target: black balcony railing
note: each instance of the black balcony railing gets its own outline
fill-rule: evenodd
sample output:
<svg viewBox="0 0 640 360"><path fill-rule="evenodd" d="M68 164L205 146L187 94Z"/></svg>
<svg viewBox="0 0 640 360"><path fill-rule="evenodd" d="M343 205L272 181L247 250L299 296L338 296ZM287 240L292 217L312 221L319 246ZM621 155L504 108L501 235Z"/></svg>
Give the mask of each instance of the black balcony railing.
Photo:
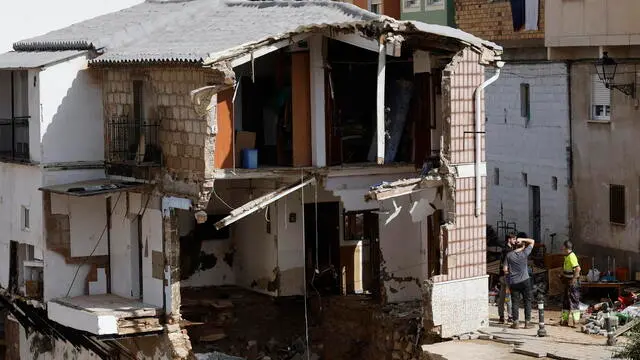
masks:
<svg viewBox="0 0 640 360"><path fill-rule="evenodd" d="M158 166L162 164L162 154L159 141L160 120L132 120L127 117L117 116L112 118L108 125L108 162L112 164L124 164L140 166Z"/></svg>
<svg viewBox="0 0 640 360"><path fill-rule="evenodd" d="M21 116L23 117L0 118L0 160L22 161L26 162L30 160L29 149L29 116Z"/></svg>

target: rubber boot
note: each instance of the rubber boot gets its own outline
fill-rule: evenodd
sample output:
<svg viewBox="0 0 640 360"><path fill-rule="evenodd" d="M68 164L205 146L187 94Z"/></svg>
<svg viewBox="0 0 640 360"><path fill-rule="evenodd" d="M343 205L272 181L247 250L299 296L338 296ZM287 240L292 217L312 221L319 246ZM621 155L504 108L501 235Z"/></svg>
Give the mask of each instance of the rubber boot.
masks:
<svg viewBox="0 0 640 360"><path fill-rule="evenodd" d="M573 321L573 326L574 328L579 326L580 325L581 313L580 311L572 311L571 313L571 317Z"/></svg>
<svg viewBox="0 0 640 360"><path fill-rule="evenodd" d="M562 326L566 326L568 325L569 315L569 311L567 310L562 310L561 317L560 325Z"/></svg>

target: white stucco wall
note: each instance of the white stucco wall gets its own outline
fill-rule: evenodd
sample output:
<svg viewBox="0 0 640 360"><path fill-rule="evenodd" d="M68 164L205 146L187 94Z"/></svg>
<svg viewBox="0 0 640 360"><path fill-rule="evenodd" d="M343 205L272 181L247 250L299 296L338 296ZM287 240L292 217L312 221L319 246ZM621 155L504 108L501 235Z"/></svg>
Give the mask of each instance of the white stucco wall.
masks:
<svg viewBox="0 0 640 360"><path fill-rule="evenodd" d="M40 72L41 127L40 133L42 145L41 163L51 163L85 161L100 161L104 159L104 128L102 98L100 79L88 70L87 56L80 56L65 62L54 65ZM61 141L64 137L68 141Z"/></svg>
<svg viewBox="0 0 640 360"><path fill-rule="evenodd" d="M31 347L32 342L37 336L43 336L33 332L28 336L24 328L20 326L20 359L39 360L56 360L60 359L71 360L99 360L100 358L92 352L81 348L77 348L70 343L59 340L54 340L52 351L40 354L38 357L35 357Z"/></svg>
<svg viewBox="0 0 640 360"><path fill-rule="evenodd" d="M434 202L437 190L433 188L417 193L386 200L381 202L379 219L380 233L381 270L383 283L386 291L387 301L391 303L418 300L422 297L422 282L426 279L427 250L428 240L427 218L434 211L430 204Z"/></svg>
<svg viewBox="0 0 640 360"><path fill-rule="evenodd" d="M142 2L142 0L95 0L89 6L84 2L77 0L62 0L54 2L49 2L38 0L27 0L18 2L14 1L3 4L3 10L0 16L0 52L10 51L13 43L20 40L39 35L97 16L122 9ZM63 11L59 9L73 9L73 11Z"/></svg>
<svg viewBox="0 0 640 360"><path fill-rule="evenodd" d="M157 279L152 277L152 251L158 251L162 252L163 234L162 214L160 208L160 200L154 197L149 203L142 219L142 237L143 251L142 255L143 285L143 302L148 304L155 305L159 307L163 307L164 292L163 279Z"/></svg>
<svg viewBox="0 0 640 360"><path fill-rule="evenodd" d="M541 208L541 240L549 242L549 234L556 233L555 245L567 239L569 227L568 196L568 171L569 119L567 80L567 66L561 63L539 63L537 64L507 64L498 80L486 89L487 142L488 206L487 213L488 225L496 226L496 222L500 219L500 208L502 203L504 214L504 220L517 223L518 230L531 235L530 218L529 188L523 183L523 173L527 174L527 185L540 186ZM524 119L521 115L520 84L530 84L530 107L531 119L527 127ZM499 185L495 185L495 168L499 168ZM552 179L557 176L557 190L552 189ZM490 77L492 73L488 72L485 76Z"/></svg>
<svg viewBox="0 0 640 360"><path fill-rule="evenodd" d="M0 163L0 273L0 286L7 287L9 277L9 245L11 240L32 245L39 249L44 250L42 231L42 193L37 190L41 183L42 177L40 170L36 167L4 163ZM22 230L21 206L29 207L30 213L30 230Z"/></svg>

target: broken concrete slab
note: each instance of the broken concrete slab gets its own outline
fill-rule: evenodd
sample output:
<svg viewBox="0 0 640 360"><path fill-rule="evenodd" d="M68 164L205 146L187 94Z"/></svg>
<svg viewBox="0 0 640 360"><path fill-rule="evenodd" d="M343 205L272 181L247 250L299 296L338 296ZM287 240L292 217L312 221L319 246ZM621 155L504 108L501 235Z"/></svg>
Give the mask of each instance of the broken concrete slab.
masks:
<svg viewBox="0 0 640 360"><path fill-rule="evenodd" d="M519 354L526 355L532 357L542 358L546 356L547 354L546 350L542 350L542 351L524 347L519 347L514 349L514 352Z"/></svg>

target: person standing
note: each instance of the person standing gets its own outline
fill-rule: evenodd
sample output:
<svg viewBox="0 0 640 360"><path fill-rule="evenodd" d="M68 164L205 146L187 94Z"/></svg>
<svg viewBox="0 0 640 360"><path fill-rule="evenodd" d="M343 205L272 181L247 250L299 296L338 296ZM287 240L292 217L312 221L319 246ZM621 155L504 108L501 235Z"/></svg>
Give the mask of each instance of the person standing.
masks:
<svg viewBox="0 0 640 360"><path fill-rule="evenodd" d="M503 265L503 269L506 274L507 282L510 288L512 304L511 303L513 323L510 328L517 329L519 326L519 303L521 299L524 300L525 323L525 328L533 328L534 326L531 322L532 292L532 283L530 279L528 268L528 257L531 253L535 242L533 239L525 238L520 238L514 233L510 233L508 242L512 249L506 256Z"/></svg>
<svg viewBox="0 0 640 360"><path fill-rule="evenodd" d="M577 257L573 251L573 245L571 241L568 240L563 243L562 250L565 254L563 268L562 280L564 287L561 325L569 325L570 317L573 321L574 326L580 322L580 312L579 308L580 300L580 291L579 278L581 270Z"/></svg>
<svg viewBox="0 0 640 360"><path fill-rule="evenodd" d="M500 286L497 304L498 308L499 322L501 323L505 323L504 310L506 303L507 310L508 322L512 322L511 312L512 314L512 308L510 296L510 290L506 279L506 275L502 266L500 267L499 276ZM506 256L511 249L509 245L509 238L507 237L504 244L500 260L500 264L504 264Z"/></svg>

